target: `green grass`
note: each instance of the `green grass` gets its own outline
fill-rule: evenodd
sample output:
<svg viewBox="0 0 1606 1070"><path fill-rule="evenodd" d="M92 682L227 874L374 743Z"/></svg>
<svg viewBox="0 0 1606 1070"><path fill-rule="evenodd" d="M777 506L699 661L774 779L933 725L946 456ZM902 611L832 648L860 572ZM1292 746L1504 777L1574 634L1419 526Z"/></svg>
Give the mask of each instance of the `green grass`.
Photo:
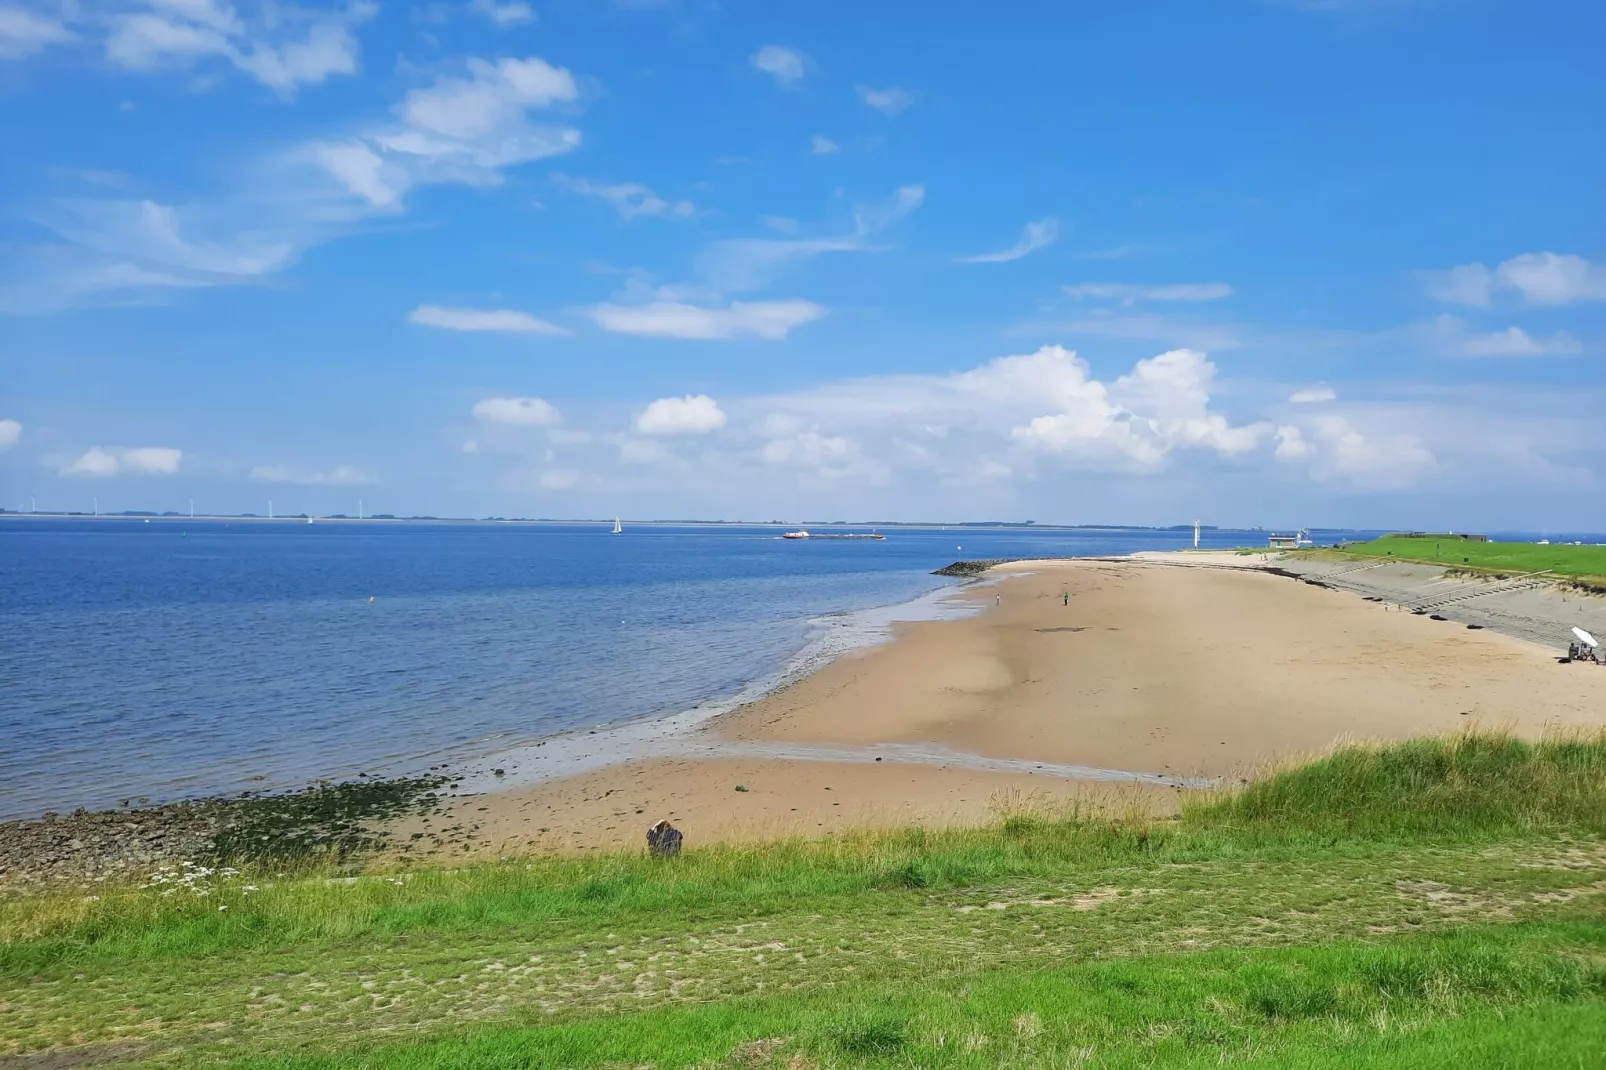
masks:
<svg viewBox="0 0 1606 1070"><path fill-rule="evenodd" d="M1474 542L1451 535L1388 535L1369 542L1345 545L1343 553L1377 557L1390 557L1404 561L1432 563L1483 573L1511 575L1519 573L1547 572L1557 577L1582 581L1598 586L1606 586L1606 546L1541 545L1528 543Z"/></svg>
<svg viewBox="0 0 1606 1070"><path fill-rule="evenodd" d="M1486 734L1339 752L1228 795L1191 800L1179 821L1065 819L1017 813L993 828L853 835L819 841L696 850L675 861L624 856L373 870L353 877L262 868L173 885L0 900L0 1053L114 1050L140 1062L166 1065L239 1058L266 1066L460 1066L921 1065L1217 1065L1216 1059L1294 1066L1420 1066L1432 1051L1510 1050L1507 1065L1568 1065L1544 1023L1564 1022L1578 1052L1605 1030L1606 738L1553 739L1535 745Z"/></svg>
<svg viewBox="0 0 1606 1070"><path fill-rule="evenodd" d="M682 1006L557 1026L475 1030L453 1037L324 1055L248 1061L245 1066L291 1070L431 1067L548 1068L600 1066L821 1065L955 1067L1040 1066L1215 1066L1227 1052L1235 1061L1288 1066L1419 1066L1440 1048L1459 1049L1461 1058L1495 1043L1554 1067L1571 1054L1591 1065L1606 1048L1606 968L1586 960L1603 949L1600 926L1574 924L1466 931L1447 937L1410 938L1380 948L1346 941L1318 948L1146 957L1021 973L998 970L884 987L847 986L827 994L750 996L713 1005Z"/></svg>

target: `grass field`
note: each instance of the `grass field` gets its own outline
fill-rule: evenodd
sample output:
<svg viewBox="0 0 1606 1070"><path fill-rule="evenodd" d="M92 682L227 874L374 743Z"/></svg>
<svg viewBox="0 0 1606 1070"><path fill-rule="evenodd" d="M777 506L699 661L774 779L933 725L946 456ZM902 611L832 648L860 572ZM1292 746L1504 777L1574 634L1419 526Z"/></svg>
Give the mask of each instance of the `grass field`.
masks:
<svg viewBox="0 0 1606 1070"><path fill-rule="evenodd" d="M1525 743L1490 735L1337 752L1229 795L1190 799L1179 822L1075 819L1016 810L990 829L893 833L694 852L669 863L634 857L536 860L356 873L190 867L148 886L0 900L0 1054L48 1053L138 1064L284 1067L1079 1066L1600 1066L1606 1027L1606 737Z"/></svg>
<svg viewBox="0 0 1606 1070"><path fill-rule="evenodd" d="M1529 543L1471 542L1452 535L1391 535L1367 542L1344 546L1345 553L1382 557L1390 556L1403 561L1434 563L1481 572L1516 574L1520 573L1548 572L1558 577L1583 580L1606 588L1606 546L1541 545Z"/></svg>

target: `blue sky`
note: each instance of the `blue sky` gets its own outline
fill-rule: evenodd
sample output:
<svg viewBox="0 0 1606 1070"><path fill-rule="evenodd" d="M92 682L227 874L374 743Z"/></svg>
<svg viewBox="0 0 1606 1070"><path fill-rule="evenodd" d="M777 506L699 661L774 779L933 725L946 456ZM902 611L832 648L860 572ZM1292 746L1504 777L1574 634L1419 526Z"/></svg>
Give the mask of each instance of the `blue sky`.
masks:
<svg viewBox="0 0 1606 1070"><path fill-rule="evenodd" d="M288 6L201 0L0 3L0 505L223 510L395 511L463 515L941 519L1606 529L1606 64L1606 9L1597 3L1489 0L1261 0L973 5L550 0Z"/></svg>

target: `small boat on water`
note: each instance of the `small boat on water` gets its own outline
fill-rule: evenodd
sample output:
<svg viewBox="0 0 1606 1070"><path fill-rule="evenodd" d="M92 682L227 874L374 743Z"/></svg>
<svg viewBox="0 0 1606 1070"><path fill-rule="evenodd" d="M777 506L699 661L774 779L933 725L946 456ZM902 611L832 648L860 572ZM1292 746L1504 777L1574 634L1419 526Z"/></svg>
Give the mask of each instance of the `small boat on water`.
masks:
<svg viewBox="0 0 1606 1070"><path fill-rule="evenodd" d="M620 519L616 516L615 522L610 534L621 534L623 530Z"/></svg>
<svg viewBox="0 0 1606 1070"><path fill-rule="evenodd" d="M811 533L805 529L801 529L791 532L784 532L781 537L785 539L851 539L884 540L885 536L878 533Z"/></svg>

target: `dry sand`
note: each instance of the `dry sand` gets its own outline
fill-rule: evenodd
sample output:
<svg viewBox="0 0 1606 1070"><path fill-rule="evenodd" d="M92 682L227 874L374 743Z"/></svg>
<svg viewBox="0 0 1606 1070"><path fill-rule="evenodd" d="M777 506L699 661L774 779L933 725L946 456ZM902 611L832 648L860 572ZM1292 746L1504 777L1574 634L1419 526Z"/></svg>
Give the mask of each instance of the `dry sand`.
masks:
<svg viewBox="0 0 1606 1070"><path fill-rule="evenodd" d="M1237 778L1347 740L1400 739L1482 725L1536 737L1548 727L1606 727L1606 670L1557 664L1554 651L1502 635L1388 609L1355 596L1255 570L1251 558L1186 554L1103 560L1032 562L1000 566L1001 582L968 593L995 605L967 619L897 625L893 642L837 660L811 676L701 728L708 740L836 745L921 744L984 756L1162 774ZM476 852L570 851L639 845L649 821L668 816L695 843L813 834L869 825L974 823L1029 800L1039 808L1090 802L1164 812L1175 807L1175 790L1097 785L1040 774L868 761L852 763L744 758L638 760L567 778L457 800L430 830L461 824Z"/></svg>

